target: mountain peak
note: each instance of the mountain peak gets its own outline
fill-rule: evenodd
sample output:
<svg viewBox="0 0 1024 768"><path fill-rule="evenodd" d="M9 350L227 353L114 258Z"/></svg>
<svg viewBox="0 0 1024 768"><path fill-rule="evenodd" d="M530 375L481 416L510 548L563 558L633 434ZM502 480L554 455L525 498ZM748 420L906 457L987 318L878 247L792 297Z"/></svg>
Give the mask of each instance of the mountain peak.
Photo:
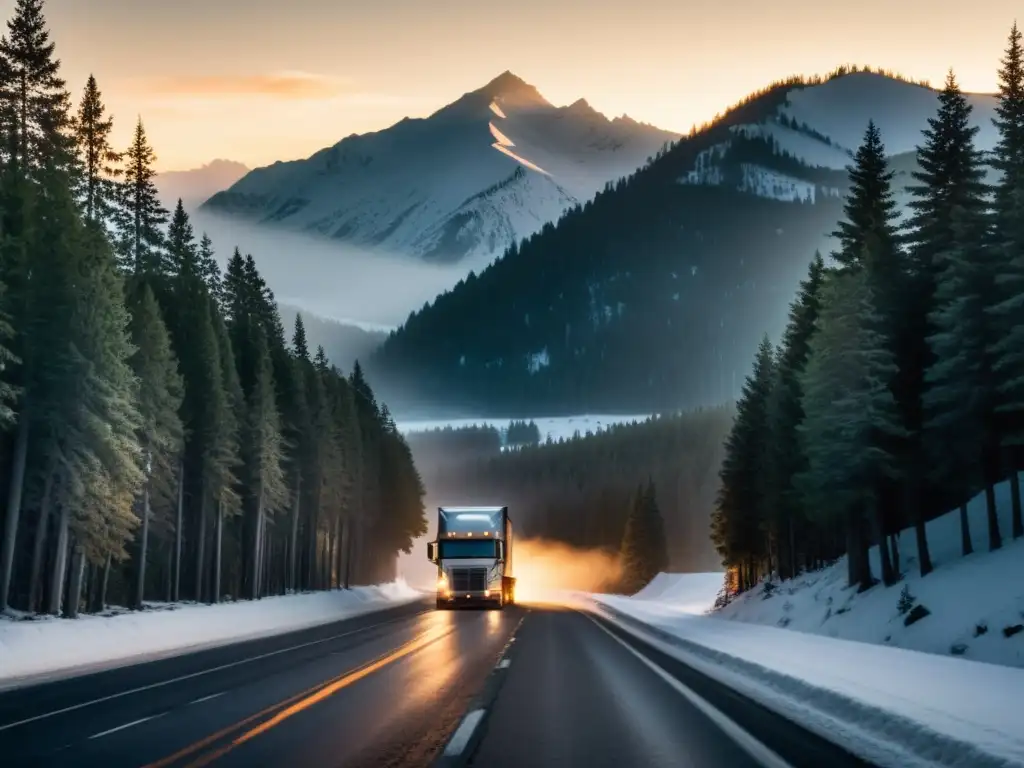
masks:
<svg viewBox="0 0 1024 768"><path fill-rule="evenodd" d="M500 100L507 103L548 105L548 103L535 87L529 84L510 71L506 70L488 83L480 91L493 100Z"/></svg>
<svg viewBox="0 0 1024 768"><path fill-rule="evenodd" d="M596 114L596 111L585 98L580 98L567 107L568 111L578 114Z"/></svg>

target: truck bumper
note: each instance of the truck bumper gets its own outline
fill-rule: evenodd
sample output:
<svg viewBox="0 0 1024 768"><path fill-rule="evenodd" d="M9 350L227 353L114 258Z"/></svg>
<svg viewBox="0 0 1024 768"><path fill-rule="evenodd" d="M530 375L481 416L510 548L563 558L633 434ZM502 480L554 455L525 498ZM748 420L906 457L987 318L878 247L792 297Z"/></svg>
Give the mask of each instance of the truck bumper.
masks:
<svg viewBox="0 0 1024 768"><path fill-rule="evenodd" d="M472 607L502 607L501 590L493 590L485 596L484 592L465 592L459 593L437 594L437 608Z"/></svg>

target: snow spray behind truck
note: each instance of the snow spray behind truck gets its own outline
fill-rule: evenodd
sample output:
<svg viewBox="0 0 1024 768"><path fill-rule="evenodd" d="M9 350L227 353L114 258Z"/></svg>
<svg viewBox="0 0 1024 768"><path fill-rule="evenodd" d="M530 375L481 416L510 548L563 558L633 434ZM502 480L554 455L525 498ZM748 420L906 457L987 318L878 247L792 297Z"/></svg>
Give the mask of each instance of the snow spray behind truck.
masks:
<svg viewBox="0 0 1024 768"><path fill-rule="evenodd" d="M515 581L513 567L513 530L507 507L438 507L438 536L436 541L428 543L428 558L438 567L437 594L437 609L444 609L464 604L485 605L501 609L506 604L515 603Z"/></svg>

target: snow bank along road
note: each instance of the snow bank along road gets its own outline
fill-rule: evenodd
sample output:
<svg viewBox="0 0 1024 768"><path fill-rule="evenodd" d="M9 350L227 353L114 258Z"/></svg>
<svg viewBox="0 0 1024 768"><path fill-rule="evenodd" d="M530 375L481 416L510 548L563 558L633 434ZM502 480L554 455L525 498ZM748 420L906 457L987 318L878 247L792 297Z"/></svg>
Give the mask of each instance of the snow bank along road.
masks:
<svg viewBox="0 0 1024 768"><path fill-rule="evenodd" d="M417 602L319 627L0 693L0 753L3 765L132 767L225 766L473 766L700 767L841 768L867 764L665 655L603 619L569 609L515 606L502 611L436 611L425 602Z"/></svg>

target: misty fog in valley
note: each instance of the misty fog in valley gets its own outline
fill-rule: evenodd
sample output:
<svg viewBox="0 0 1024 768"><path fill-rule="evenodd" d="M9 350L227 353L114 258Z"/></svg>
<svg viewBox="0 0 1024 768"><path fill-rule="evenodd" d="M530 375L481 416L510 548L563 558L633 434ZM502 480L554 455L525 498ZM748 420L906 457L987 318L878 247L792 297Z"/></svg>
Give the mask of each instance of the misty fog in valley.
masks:
<svg viewBox="0 0 1024 768"><path fill-rule="evenodd" d="M403 323L410 312L452 287L472 269L479 269L486 265L464 262L454 265L435 265L405 257L373 252L339 242L332 242L297 233L267 228L242 220L217 216L199 209L190 212L197 233L206 232L213 241L218 262L223 269L236 246L245 254L251 254L280 303L291 305L318 316L370 328L388 330Z"/></svg>

